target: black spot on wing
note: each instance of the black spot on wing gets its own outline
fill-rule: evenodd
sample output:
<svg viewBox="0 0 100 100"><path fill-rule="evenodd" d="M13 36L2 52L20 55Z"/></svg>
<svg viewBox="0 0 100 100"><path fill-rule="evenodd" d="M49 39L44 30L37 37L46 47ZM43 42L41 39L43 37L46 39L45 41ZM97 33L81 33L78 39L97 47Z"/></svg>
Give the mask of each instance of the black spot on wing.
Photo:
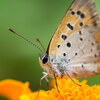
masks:
<svg viewBox="0 0 100 100"><path fill-rule="evenodd" d="M63 53L63 56L66 56L66 53Z"/></svg>
<svg viewBox="0 0 100 100"><path fill-rule="evenodd" d="M80 41L83 41L83 38L80 38Z"/></svg>
<svg viewBox="0 0 100 100"><path fill-rule="evenodd" d="M92 46L94 46L94 43L91 43Z"/></svg>
<svg viewBox="0 0 100 100"><path fill-rule="evenodd" d="M94 57L97 58L97 54L95 54Z"/></svg>
<svg viewBox="0 0 100 100"><path fill-rule="evenodd" d="M72 25L70 24L72 23L68 23L67 26L70 30L73 30L74 29Z"/></svg>
<svg viewBox="0 0 100 100"><path fill-rule="evenodd" d="M84 68L84 65L82 63L81 67Z"/></svg>
<svg viewBox="0 0 100 100"><path fill-rule="evenodd" d="M80 16L82 19L85 18L85 14L83 12Z"/></svg>
<svg viewBox="0 0 100 100"><path fill-rule="evenodd" d="M80 22L79 25L81 27L84 25L83 22Z"/></svg>
<svg viewBox="0 0 100 100"><path fill-rule="evenodd" d="M71 47L71 43L69 41L67 44L67 47Z"/></svg>
<svg viewBox="0 0 100 100"><path fill-rule="evenodd" d="M82 35L82 33L83 32L79 31L79 35Z"/></svg>
<svg viewBox="0 0 100 100"><path fill-rule="evenodd" d="M77 54L79 53L75 53L75 56L79 55Z"/></svg>
<svg viewBox="0 0 100 100"><path fill-rule="evenodd" d="M67 35L63 35L65 34L61 35L61 37L64 41L65 40L67 39Z"/></svg>
<svg viewBox="0 0 100 100"><path fill-rule="evenodd" d="M57 45L58 49L60 46L61 45Z"/></svg>
<svg viewBox="0 0 100 100"><path fill-rule="evenodd" d="M81 15L81 11L79 9L77 12L77 15Z"/></svg>
<svg viewBox="0 0 100 100"><path fill-rule="evenodd" d="M72 16L76 14L75 13L74 11L71 11L71 14Z"/></svg>

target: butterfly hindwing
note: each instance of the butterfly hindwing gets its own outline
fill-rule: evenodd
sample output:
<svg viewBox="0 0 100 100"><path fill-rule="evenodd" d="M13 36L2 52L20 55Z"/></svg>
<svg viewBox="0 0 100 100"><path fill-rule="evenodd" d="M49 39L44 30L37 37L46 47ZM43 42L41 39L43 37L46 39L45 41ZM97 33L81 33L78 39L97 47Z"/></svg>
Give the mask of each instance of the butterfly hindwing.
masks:
<svg viewBox="0 0 100 100"><path fill-rule="evenodd" d="M69 38L72 33L78 29L79 29L85 26L86 25L91 26L95 26L95 27L99 26L98 21L99 20L98 13L97 13L95 4L93 0L74 0L72 4L66 13L58 27L50 41L49 46L47 52L49 54L50 58L51 59L55 57L56 57L57 53L57 49L59 48L61 43L62 43L67 39Z"/></svg>
<svg viewBox="0 0 100 100"><path fill-rule="evenodd" d="M69 38L64 41L57 50L56 60L60 63L60 66L64 67L71 76L76 77L77 74L77 77L86 77L90 75L94 75L92 74L97 73L98 69L97 63L100 57L100 49L97 47L99 47L99 43L97 41L96 37L94 35L96 31L91 32L90 29L90 26L88 29L88 25L86 29L86 27L80 28L82 29L77 30L70 35ZM81 71L85 72L83 73L83 75ZM92 28L91 30L93 30L93 26ZM98 30L99 31L100 33L100 30ZM85 74L86 73L88 74Z"/></svg>

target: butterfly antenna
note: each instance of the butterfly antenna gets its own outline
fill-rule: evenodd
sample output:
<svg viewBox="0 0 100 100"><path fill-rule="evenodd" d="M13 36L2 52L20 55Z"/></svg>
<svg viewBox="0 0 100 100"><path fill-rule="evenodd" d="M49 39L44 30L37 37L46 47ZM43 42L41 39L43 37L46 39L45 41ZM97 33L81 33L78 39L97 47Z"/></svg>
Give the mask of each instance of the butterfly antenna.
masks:
<svg viewBox="0 0 100 100"><path fill-rule="evenodd" d="M9 27L8 30L20 37L34 46L38 49L43 53L44 53L38 46L29 40L24 37L20 35L11 29Z"/></svg>
<svg viewBox="0 0 100 100"><path fill-rule="evenodd" d="M36 41L40 44L44 51L45 53L45 48L44 47L38 38L36 38Z"/></svg>

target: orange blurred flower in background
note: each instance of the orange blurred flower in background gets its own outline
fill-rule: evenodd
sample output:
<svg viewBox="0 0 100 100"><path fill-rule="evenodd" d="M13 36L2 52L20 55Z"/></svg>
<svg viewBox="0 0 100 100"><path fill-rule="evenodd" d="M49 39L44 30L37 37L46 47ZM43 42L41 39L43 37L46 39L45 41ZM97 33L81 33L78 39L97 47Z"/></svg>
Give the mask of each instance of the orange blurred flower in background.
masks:
<svg viewBox="0 0 100 100"><path fill-rule="evenodd" d="M10 99L11 100L100 100L100 87L99 85L95 85L91 87L87 85L86 84L86 80L85 80L81 82L77 81L79 80L73 79L79 84L83 86L78 86L75 84L69 79L61 78L63 79L57 79L58 85L60 92L60 93L58 92L56 88L55 83L54 81L51 82L53 87L51 90L46 91L42 90L34 92L32 92L29 88L29 84L28 82L24 83L13 80L5 80L0 82L0 95Z"/></svg>

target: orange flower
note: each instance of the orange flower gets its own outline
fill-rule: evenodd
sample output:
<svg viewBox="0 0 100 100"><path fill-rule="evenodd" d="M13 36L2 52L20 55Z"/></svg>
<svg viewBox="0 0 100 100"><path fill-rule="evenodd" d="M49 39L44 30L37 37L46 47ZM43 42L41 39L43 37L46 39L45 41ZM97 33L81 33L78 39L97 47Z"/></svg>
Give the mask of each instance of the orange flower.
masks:
<svg viewBox="0 0 100 100"><path fill-rule="evenodd" d="M29 83L28 82L24 83L20 82L15 80L7 79L8 80L0 81L0 95L10 99L11 100L19 100L19 96L23 94L27 94L32 92L31 91L29 88Z"/></svg>
<svg viewBox="0 0 100 100"><path fill-rule="evenodd" d="M55 87L50 90L46 91L42 90L36 92L32 92L29 88L29 86L27 82L25 83L20 82L13 80L5 80L0 82L0 95L4 96L12 100L100 100L100 87L99 85L95 85L91 87L87 85L86 84L86 80L81 82L79 82L79 81L75 79L75 81L79 84L83 86L78 86L73 83L70 79L66 79L65 78L61 79L57 79L58 83L58 87L59 87L60 92L59 94L56 88L55 83L56 82L52 81L52 85Z"/></svg>

